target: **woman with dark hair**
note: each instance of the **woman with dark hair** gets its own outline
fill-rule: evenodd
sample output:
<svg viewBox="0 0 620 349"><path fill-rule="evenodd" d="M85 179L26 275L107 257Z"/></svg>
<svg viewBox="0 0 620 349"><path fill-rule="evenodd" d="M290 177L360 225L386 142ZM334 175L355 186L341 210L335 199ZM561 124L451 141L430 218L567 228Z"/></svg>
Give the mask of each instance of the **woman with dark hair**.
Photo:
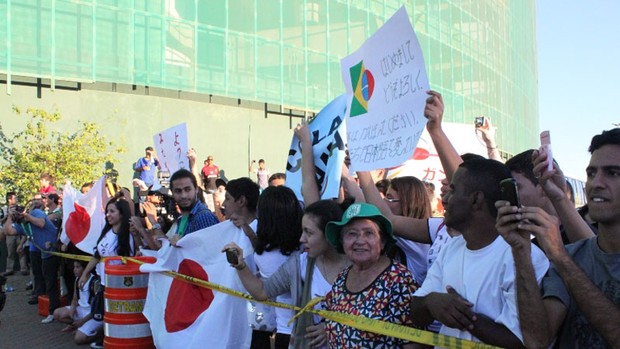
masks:
<svg viewBox="0 0 620 349"><path fill-rule="evenodd" d="M131 205L123 196L122 192L118 194L107 203L105 211L106 223L98 240L95 249L94 254L84 271L78 282L79 289L83 288L88 281L90 273L95 269L100 278L102 286L105 286L105 282L104 263L100 263L102 257L119 256L134 256L135 252L135 245L133 237L130 232ZM103 348L103 338L99 337L98 340L92 343L90 347L97 348ZM116 263L120 263L120 261L112 261Z"/></svg>
<svg viewBox="0 0 620 349"><path fill-rule="evenodd" d="M92 258L84 270L83 274L79 281L79 288L83 287L88 280L88 276L94 268L101 279L101 284L105 286L105 280L104 267L103 263L99 263L102 257L117 256L133 256L135 252L133 237L130 233L130 225L129 221L131 216L130 205L124 198L117 198L115 197L108 202L105 209L106 223L99 238Z"/></svg>
<svg viewBox="0 0 620 349"><path fill-rule="evenodd" d="M288 260L274 273L267 279L262 280L253 275L243 259L243 251L234 243L227 244L223 249L234 249L239 257L237 264L231 265L238 270L238 274L247 291L258 300L266 300L290 292L292 300L296 306L303 307L314 297L327 295L338 274L349 265L348 259L329 244L325 235L325 227L328 222L340 220L343 210L339 204L332 200L320 200L306 207L302 220L302 233L299 240L303 246L303 250L293 252ZM304 313L295 321L290 342L290 347L297 348L325 348L327 341L324 322L321 317L310 314Z"/></svg>
<svg viewBox="0 0 620 349"><path fill-rule="evenodd" d="M277 187L267 187L259 197L257 205L257 226L254 259L259 271L259 277L265 279L271 276L283 264L288 260L291 253L299 249L301 232L301 224L303 212L296 196L290 188L283 186ZM255 316L275 313L276 333L275 348L288 348L292 327L287 324L293 315L291 310L266 306L256 303L254 312ZM263 329L254 328L251 349L271 348L270 337L272 333L270 328ZM287 292L276 297L277 302L288 304L292 304L291 293Z"/></svg>

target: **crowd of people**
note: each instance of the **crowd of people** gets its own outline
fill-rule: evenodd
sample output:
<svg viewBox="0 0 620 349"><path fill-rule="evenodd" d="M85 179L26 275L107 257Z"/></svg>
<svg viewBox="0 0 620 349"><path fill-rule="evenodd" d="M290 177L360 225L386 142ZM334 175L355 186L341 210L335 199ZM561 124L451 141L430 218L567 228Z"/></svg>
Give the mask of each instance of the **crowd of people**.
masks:
<svg viewBox="0 0 620 349"><path fill-rule="evenodd" d="M424 113L428 120L427 127L446 174L441 191L442 217L432 190L416 177L385 178L385 170L349 174L346 161L341 179L341 196L321 201L313 160L311 138L306 124L296 128L302 151L302 201L287 187L284 173L270 174L262 159L249 165L257 180L245 177L224 181L211 154L198 169L196 152L188 151L190 169L181 169L169 177L170 197L152 189L159 164L150 146L135 166L134 195L119 187L105 207L106 223L89 263L62 259L50 253L57 250L76 252L75 247L57 244L62 218L60 199L48 175L41 175L41 188L25 209L18 205L16 192L8 193L1 236L9 249L6 277L18 272L34 275L33 305L43 293L49 296L49 315L42 322L62 321L68 324L64 331L75 331L75 343L100 342L102 325L91 308L98 279L105 288L101 257L135 255L146 249L159 250L166 239L174 246L182 237L227 220L242 229L254 248L254 264L245 263L243 250L234 242L222 247L222 251L237 256L229 260L249 294L259 301L268 299L302 307L315 297L325 297L315 308L367 317L506 348L620 348L620 188L620 129L615 128L593 137L590 147L591 158L586 170L587 217L581 215L567 194L567 183L557 162L550 160L545 148L526 150L502 163L488 119L478 126L489 151L489 157L458 153L442 129L443 105L441 94L430 90ZM366 331L305 312L291 324L292 310L261 307L260 314L272 314L270 323L254 327L251 348L425 348L425 345ZM515 180L520 203L506 202L500 183L507 179ZM72 304L60 308L58 282L59 272L65 279Z"/></svg>

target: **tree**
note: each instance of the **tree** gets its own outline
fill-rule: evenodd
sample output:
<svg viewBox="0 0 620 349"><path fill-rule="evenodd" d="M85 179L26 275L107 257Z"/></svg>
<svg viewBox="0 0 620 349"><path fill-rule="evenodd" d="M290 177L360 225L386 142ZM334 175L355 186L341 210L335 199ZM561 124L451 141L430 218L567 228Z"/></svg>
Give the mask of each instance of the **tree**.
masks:
<svg viewBox="0 0 620 349"><path fill-rule="evenodd" d="M0 151L4 155L0 162L0 193L3 198L6 191L17 191L20 196L29 197L37 191L40 185L39 180L41 174L47 173L55 179L57 190L67 181L71 181L76 186L94 180L103 174L105 161L113 161L115 154L124 152L123 148L115 144L100 133L100 127L95 123L77 121L78 125L76 132L65 130L61 132L52 130L51 125L59 121L62 117L58 111L48 112L42 109L28 108L24 113L18 108L13 106L14 113L21 117L28 117L25 129L9 136L4 133L0 124Z"/></svg>

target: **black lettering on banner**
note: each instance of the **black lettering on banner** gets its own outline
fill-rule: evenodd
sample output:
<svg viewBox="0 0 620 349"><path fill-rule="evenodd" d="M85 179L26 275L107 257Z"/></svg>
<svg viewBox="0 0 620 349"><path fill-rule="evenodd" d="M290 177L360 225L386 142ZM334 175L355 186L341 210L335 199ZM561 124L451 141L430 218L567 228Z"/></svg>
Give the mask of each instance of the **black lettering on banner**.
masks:
<svg viewBox="0 0 620 349"><path fill-rule="evenodd" d="M342 123L342 120L340 116L336 116L332 121L328 134L322 137L320 137L320 131L316 130L312 132L312 144L313 146L317 144L327 137L329 136L337 130Z"/></svg>
<svg viewBox="0 0 620 349"><path fill-rule="evenodd" d="M422 87L419 82L421 71L419 68L414 78L414 74L406 74L396 78L392 81L388 82L386 87L384 87L384 93L385 103L388 104L395 101L400 99L408 95L416 92L422 90Z"/></svg>
<svg viewBox="0 0 620 349"><path fill-rule="evenodd" d="M385 78L396 70L406 65L415 60L415 56L412 45L410 40L407 41L398 46L394 51L385 56L381 60L381 68L382 74Z"/></svg>
<svg viewBox="0 0 620 349"><path fill-rule="evenodd" d="M301 159L300 157L296 157L297 153L298 152L294 149L290 149L288 155L289 159L294 156L293 160L294 159L295 163L291 163L290 160L287 160L286 170L293 173L298 171L301 167Z"/></svg>

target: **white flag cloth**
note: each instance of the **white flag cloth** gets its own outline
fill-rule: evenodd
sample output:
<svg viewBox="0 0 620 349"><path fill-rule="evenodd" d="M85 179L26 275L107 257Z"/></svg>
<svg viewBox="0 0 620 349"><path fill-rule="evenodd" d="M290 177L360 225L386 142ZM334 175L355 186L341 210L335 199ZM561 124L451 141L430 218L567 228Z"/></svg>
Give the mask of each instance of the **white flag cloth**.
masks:
<svg viewBox="0 0 620 349"><path fill-rule="evenodd" d="M66 244L70 241L78 248L86 253L93 254L98 239L105 225L105 206L110 197L105 189L106 181L105 176L101 176L88 193L82 194L68 183L65 186L63 190L63 228L60 239L62 243Z"/></svg>
<svg viewBox="0 0 620 349"><path fill-rule="evenodd" d="M155 344L159 348L226 348L230 349L249 348L251 341L251 331L247 318L247 304L246 300L187 283L158 272L170 270L225 286L246 293L235 269L230 266L221 250L226 243L234 242L243 249L246 261L251 270L255 269L252 256L253 250L249 240L240 228L235 227L229 220L221 223L185 236L173 247L166 242L158 252L156 264L145 264L139 269L143 272L150 272L147 298L143 312L150 324ZM255 221L251 226L256 229Z"/></svg>

